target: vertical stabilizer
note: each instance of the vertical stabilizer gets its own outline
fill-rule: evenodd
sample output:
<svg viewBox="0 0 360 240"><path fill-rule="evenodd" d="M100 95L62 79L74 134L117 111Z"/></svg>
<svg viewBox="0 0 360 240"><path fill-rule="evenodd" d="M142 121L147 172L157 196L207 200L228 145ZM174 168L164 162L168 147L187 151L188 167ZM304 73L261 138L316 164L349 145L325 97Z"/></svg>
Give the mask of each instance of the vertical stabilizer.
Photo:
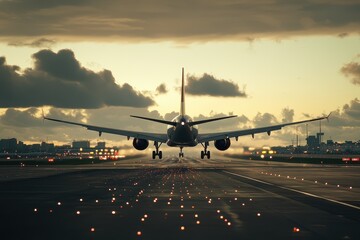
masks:
<svg viewBox="0 0 360 240"><path fill-rule="evenodd" d="M182 79L181 94L181 102L180 115L184 116L185 114L185 93L184 78L184 68L182 68Z"/></svg>

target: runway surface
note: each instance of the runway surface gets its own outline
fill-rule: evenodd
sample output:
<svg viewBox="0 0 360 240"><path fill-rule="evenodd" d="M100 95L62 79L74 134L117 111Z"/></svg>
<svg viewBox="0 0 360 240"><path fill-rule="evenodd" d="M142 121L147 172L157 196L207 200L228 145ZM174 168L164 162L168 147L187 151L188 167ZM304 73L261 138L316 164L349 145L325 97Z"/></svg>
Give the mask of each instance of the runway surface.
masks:
<svg viewBox="0 0 360 240"><path fill-rule="evenodd" d="M0 171L0 199L1 221L0 230L2 239L266 239L360 239L360 166L332 165L315 165L252 161L219 157L209 160L187 157L180 159L176 157L169 157L161 160L151 160L143 158L83 166L1 166Z"/></svg>

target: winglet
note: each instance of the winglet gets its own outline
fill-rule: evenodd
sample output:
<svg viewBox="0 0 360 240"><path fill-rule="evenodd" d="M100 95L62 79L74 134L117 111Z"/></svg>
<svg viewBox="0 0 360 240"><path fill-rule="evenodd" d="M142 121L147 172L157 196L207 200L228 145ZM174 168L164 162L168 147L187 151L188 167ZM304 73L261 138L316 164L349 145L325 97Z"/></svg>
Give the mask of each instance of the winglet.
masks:
<svg viewBox="0 0 360 240"><path fill-rule="evenodd" d="M332 113L331 111L325 118L329 123L329 118Z"/></svg>

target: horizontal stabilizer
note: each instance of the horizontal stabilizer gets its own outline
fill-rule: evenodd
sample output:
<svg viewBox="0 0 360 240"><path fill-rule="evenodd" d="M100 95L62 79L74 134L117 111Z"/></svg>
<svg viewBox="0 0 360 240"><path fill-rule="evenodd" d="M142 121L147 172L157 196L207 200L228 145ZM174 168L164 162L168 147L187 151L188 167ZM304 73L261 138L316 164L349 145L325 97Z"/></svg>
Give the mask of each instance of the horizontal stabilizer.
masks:
<svg viewBox="0 0 360 240"><path fill-rule="evenodd" d="M160 123L169 125L176 126L176 122L169 121L157 119L150 118L139 116L130 115L130 117L132 117L142 119L151 121Z"/></svg>
<svg viewBox="0 0 360 240"><path fill-rule="evenodd" d="M210 122L215 121L226 119L230 118L237 117L237 115L234 115L230 116L216 118L208 119L205 120L195 121L188 123L191 125L189 126L197 125Z"/></svg>

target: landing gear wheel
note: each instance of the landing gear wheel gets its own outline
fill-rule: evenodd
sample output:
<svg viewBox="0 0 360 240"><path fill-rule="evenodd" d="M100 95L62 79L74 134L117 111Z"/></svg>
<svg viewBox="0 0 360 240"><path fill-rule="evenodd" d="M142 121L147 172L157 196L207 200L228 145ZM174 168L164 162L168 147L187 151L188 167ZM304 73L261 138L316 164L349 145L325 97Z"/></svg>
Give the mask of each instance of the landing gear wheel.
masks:
<svg viewBox="0 0 360 240"><path fill-rule="evenodd" d="M184 153L182 151L183 147L180 147L179 159L180 157L184 157Z"/></svg>
<svg viewBox="0 0 360 240"><path fill-rule="evenodd" d="M161 142L159 146L158 141L157 143L155 140L154 145L156 149L156 150L152 152L152 159L155 159L157 155L158 157L159 155L159 159L162 159L162 151L159 151L159 149L162 143Z"/></svg>
<svg viewBox="0 0 360 240"><path fill-rule="evenodd" d="M208 142L203 143L205 144L201 143L204 148L204 151L201 151L201 159L205 159L204 158L206 155L207 159L210 159L210 151L207 151L207 146L208 148L209 144Z"/></svg>

